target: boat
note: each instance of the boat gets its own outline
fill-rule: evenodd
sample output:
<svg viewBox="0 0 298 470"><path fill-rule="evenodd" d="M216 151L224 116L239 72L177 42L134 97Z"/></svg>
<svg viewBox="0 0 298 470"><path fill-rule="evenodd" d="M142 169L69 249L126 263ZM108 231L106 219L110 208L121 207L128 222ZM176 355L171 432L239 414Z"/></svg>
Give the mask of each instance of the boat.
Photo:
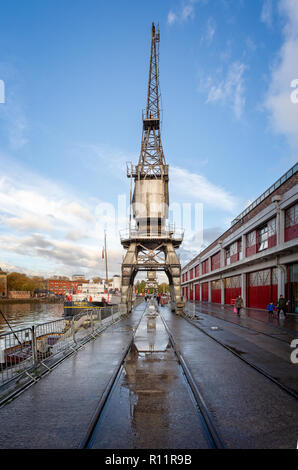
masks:
<svg viewBox="0 0 298 470"><path fill-rule="evenodd" d="M109 291L108 270L106 236L106 231L104 237L104 247L102 253L102 258L105 259L106 275L106 279L100 283L95 283L87 282L78 287L78 292L73 294L69 293L66 294L64 304L64 316L73 316L78 314L87 309L100 309L119 304L121 299L120 293L116 290L113 292Z"/></svg>
<svg viewBox="0 0 298 470"><path fill-rule="evenodd" d="M93 283L86 283L81 286L77 294L66 294L64 304L64 316L72 316L78 314L87 309L100 309L111 306L119 304L120 300L120 295L117 293L109 293L105 288L103 284Z"/></svg>

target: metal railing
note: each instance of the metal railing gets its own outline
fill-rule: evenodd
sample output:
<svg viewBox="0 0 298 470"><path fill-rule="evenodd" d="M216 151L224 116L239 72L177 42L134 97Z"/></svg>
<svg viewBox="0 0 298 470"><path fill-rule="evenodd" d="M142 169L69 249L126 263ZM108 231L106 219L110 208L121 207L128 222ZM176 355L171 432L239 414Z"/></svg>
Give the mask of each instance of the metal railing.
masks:
<svg viewBox="0 0 298 470"><path fill-rule="evenodd" d="M0 385L8 381L14 376L19 374L33 366L35 360L33 352L34 348L32 348L33 340L33 332L32 328L24 328L26 329L21 329L13 333L11 332L5 333L0 335Z"/></svg>
<svg viewBox="0 0 298 470"><path fill-rule="evenodd" d="M181 228L177 228L174 226L168 226L163 229L159 230L155 227L153 225L149 231L145 230L139 230L132 228L130 229L128 228L120 231L120 240L122 241L134 239L140 239L145 238L143 239L152 238L159 238L161 239L166 238L174 240L183 240L184 234L184 230Z"/></svg>
<svg viewBox="0 0 298 470"><path fill-rule="evenodd" d="M121 315L118 305L99 309L87 309L72 317L67 317L8 333L0 334L0 387L22 374L30 375L34 369L43 364L48 370L48 366L56 356L68 352L75 351L90 339L94 338L108 326L119 319Z"/></svg>
<svg viewBox="0 0 298 470"><path fill-rule="evenodd" d="M278 188L295 174L298 170L298 163L297 163L281 177L263 193L251 204L237 217L231 222L232 226L243 219L244 216L246 215L258 205Z"/></svg>

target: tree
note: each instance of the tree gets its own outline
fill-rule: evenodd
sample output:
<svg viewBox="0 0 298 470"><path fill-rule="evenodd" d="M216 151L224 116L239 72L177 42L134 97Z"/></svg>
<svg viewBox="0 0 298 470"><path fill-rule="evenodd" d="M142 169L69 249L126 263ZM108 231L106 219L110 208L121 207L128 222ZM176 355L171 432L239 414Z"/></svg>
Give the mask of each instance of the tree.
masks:
<svg viewBox="0 0 298 470"><path fill-rule="evenodd" d="M44 280L41 276L36 276L30 277L24 274L16 272L13 272L7 275L7 287L8 291L35 291L35 289L43 289L44 285Z"/></svg>
<svg viewBox="0 0 298 470"><path fill-rule="evenodd" d="M158 292L161 293L168 293L170 290L169 284L165 283L162 283L158 285Z"/></svg>
<svg viewBox="0 0 298 470"><path fill-rule="evenodd" d="M146 284L145 280L140 281L142 282L139 281L136 283L135 288L135 292L138 294L144 293L145 291Z"/></svg>

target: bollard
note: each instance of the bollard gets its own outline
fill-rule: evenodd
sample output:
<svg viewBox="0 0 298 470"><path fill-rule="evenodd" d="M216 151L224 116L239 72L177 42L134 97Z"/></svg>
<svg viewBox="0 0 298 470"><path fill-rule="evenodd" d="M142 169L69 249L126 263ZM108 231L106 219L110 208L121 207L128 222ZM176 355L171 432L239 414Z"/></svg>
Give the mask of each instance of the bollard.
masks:
<svg viewBox="0 0 298 470"><path fill-rule="evenodd" d="M94 331L94 325L93 314L93 310L90 312L91 316L91 332L93 335Z"/></svg>
<svg viewBox="0 0 298 470"><path fill-rule="evenodd" d="M37 356L37 349L36 340L35 327L33 324L32 329L32 352L33 364L36 365L38 361Z"/></svg>
<svg viewBox="0 0 298 470"><path fill-rule="evenodd" d="M72 317L71 324L71 329L73 340L73 341L76 345L75 329L74 322L74 318L76 317Z"/></svg>

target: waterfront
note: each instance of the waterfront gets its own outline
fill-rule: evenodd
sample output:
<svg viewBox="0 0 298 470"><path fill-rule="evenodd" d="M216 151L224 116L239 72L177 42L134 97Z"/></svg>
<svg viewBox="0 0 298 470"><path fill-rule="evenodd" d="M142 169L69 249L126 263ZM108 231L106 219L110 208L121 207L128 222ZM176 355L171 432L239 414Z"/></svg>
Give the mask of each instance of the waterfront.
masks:
<svg viewBox="0 0 298 470"><path fill-rule="evenodd" d="M63 303L31 303L13 303L1 304L0 308L10 324L12 328L16 330L41 323L44 323L61 318L63 314ZM10 331L8 326L0 314L0 334Z"/></svg>

